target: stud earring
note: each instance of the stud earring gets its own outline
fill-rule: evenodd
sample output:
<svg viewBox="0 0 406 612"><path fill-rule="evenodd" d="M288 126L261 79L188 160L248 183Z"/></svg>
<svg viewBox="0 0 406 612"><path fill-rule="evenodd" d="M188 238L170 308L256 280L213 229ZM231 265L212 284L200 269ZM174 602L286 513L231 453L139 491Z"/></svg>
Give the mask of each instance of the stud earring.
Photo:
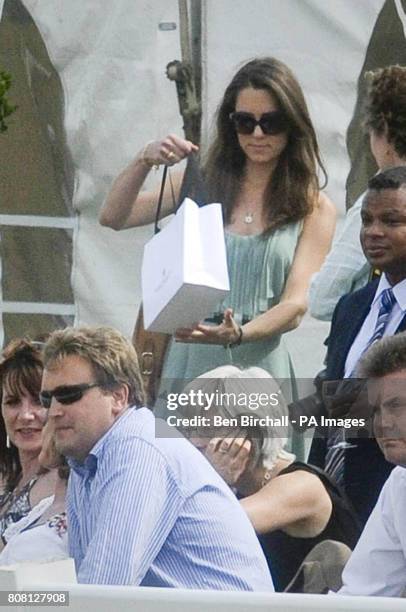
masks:
<svg viewBox="0 0 406 612"><path fill-rule="evenodd" d="M6 437L6 446L7 448L11 448L11 442L8 434Z"/></svg>

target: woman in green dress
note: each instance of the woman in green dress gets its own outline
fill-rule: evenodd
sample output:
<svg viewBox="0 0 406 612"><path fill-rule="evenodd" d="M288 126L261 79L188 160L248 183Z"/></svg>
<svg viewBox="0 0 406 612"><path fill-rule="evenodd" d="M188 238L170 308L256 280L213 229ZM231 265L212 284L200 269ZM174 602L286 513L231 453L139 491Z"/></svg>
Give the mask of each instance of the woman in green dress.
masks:
<svg viewBox="0 0 406 612"><path fill-rule="evenodd" d="M291 385L290 396L294 395L294 376L291 361L283 342L283 333L297 327L306 311L308 286L311 277L320 267L329 249L334 228L335 208L326 195L320 192L318 169L324 170L321 162L315 133L300 85L288 67L274 58L259 58L246 63L236 74L227 88L217 111L217 133L204 159L203 170L210 201L222 202L231 290L226 299L208 318L191 329L178 329L167 353L162 378L180 381L193 378L210 369L229 363L242 367L261 366L278 379L288 379ZM157 192L139 192L152 166L158 164L174 165L198 149L193 143L172 134L163 139L148 143L114 182L100 215L100 223L118 230L150 223L154 219ZM169 187L164 196L162 217L173 212L173 198ZM179 193L182 177L182 172L173 175L174 191Z"/></svg>

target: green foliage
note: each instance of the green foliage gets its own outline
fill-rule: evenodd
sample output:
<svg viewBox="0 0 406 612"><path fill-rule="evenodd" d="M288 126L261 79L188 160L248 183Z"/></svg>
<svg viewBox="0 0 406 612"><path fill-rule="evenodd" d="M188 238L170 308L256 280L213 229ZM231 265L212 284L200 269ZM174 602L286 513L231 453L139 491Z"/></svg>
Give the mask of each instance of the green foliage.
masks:
<svg viewBox="0 0 406 612"><path fill-rule="evenodd" d="M6 94L9 89L11 85L12 80L10 74L4 71L0 71L0 133L6 131L8 127L5 122L5 119L9 116L15 111L17 107L9 103Z"/></svg>

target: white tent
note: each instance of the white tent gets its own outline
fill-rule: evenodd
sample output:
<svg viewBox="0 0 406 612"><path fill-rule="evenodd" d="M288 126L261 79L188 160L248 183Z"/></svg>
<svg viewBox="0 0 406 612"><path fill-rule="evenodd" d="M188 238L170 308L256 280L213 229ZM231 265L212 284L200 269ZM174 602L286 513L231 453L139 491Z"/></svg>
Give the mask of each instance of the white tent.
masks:
<svg viewBox="0 0 406 612"><path fill-rule="evenodd" d="M10 119L8 132L0 137L0 148L8 153L0 174L1 186L0 223L2 227L2 324L6 337L27 332L31 324L36 332L74 320L76 324L110 324L131 335L140 296L140 265L143 242L153 233L149 227L117 233L99 226L96 217L112 180L146 141L182 130L175 87L164 75L167 62L180 58L178 3L174 0L0 0L0 10L5 7L0 27L1 69L10 69L15 80L9 97L20 106ZM203 133L207 140L214 111L225 86L238 64L256 55L274 55L287 63L296 73L304 89L319 138L329 176L328 193L342 213L345 208L345 182L351 166L346 149L346 133L356 105L358 81L383 11L389 11L403 34L405 17L400 0L227 0L202 0ZM52 106L57 98L50 94L52 87L60 90L60 109L49 116L49 107L41 102L41 96L50 96ZM12 68L18 65L27 82L28 94L23 94ZM324 326L317 337L317 362L321 360ZM404 36L392 53L405 54ZM66 140L58 135L58 120L66 132ZM393 42L389 36L384 52L389 53ZM322 364L313 362L310 374ZM150 182L160 180L152 172ZM43 48L34 37L42 37Z"/></svg>

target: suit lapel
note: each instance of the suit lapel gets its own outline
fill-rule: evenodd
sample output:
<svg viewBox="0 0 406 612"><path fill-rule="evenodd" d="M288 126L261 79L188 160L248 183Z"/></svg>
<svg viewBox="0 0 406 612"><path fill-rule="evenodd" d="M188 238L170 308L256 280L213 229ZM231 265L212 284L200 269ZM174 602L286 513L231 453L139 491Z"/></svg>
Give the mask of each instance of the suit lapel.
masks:
<svg viewBox="0 0 406 612"><path fill-rule="evenodd" d="M349 313L349 317L347 333L344 339L342 349L345 356L344 362L352 345L366 318L369 312L379 281L378 279L371 282L362 289L353 295L354 299L351 305L351 313ZM396 330L395 334L406 331L406 314L405 314Z"/></svg>
<svg viewBox="0 0 406 612"><path fill-rule="evenodd" d="M351 304L351 309L348 314L348 326L342 349L343 349L344 361L347 357L349 351L369 312L377 287L378 281L374 281L365 286L366 287L353 295L353 300ZM403 320L404 323L406 327L406 320Z"/></svg>
<svg viewBox="0 0 406 612"><path fill-rule="evenodd" d="M395 332L395 334L399 333L406 330L406 314L405 314L400 323L398 327Z"/></svg>

